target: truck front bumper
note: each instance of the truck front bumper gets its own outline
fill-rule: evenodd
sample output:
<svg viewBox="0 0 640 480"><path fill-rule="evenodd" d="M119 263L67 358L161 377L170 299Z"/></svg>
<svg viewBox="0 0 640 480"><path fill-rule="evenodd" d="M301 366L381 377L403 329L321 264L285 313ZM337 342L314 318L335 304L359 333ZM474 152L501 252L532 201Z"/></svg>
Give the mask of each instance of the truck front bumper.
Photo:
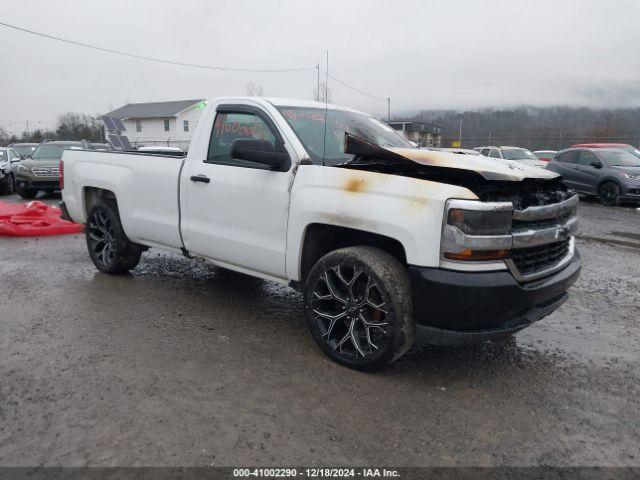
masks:
<svg viewBox="0 0 640 480"><path fill-rule="evenodd" d="M553 312L567 299L567 290L577 280L581 267L580 254L575 250L574 256L565 268L552 275L539 280L521 284L508 271L490 272L465 272L410 266L409 270L418 338L437 345L458 345L482 341L489 338L513 333L523 329Z"/></svg>

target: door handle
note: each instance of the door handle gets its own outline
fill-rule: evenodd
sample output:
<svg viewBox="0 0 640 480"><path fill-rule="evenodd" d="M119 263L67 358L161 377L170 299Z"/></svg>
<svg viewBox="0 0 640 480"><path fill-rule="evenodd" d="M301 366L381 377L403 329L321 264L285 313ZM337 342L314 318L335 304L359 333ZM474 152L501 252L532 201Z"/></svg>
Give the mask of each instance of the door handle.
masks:
<svg viewBox="0 0 640 480"><path fill-rule="evenodd" d="M201 174L196 176L191 176L190 179L191 181L195 182L210 183L210 178L205 175Z"/></svg>

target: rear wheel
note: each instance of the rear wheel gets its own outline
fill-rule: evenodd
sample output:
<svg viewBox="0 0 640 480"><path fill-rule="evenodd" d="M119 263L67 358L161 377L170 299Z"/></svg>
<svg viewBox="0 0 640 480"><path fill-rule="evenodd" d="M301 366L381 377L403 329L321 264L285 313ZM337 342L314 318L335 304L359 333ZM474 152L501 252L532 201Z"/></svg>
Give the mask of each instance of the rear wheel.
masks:
<svg viewBox="0 0 640 480"><path fill-rule="evenodd" d="M620 186L616 183L612 181L608 181L601 185L598 191L598 195L602 204L606 206L618 206L620 203L620 198L621 191Z"/></svg>
<svg viewBox="0 0 640 480"><path fill-rule="evenodd" d="M120 221L117 205L112 201L102 201L93 207L88 216L85 233L88 250L94 265L102 272L110 274L120 274L125 273L134 268L139 263L143 249L143 247L130 241L125 234Z"/></svg>
<svg viewBox="0 0 640 480"><path fill-rule="evenodd" d="M368 370L379 368L394 361L409 350L415 338L415 324L412 314L412 306L408 273L402 264L386 252L372 247L349 247L331 252L320 259L308 275L305 288L305 314L312 336L321 349L334 361L355 369Z"/></svg>

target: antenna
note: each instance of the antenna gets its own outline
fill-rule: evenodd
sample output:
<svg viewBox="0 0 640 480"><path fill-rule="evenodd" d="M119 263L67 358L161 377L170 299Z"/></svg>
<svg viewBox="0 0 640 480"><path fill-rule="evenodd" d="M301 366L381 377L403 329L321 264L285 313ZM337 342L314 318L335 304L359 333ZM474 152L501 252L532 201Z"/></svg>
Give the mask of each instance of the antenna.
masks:
<svg viewBox="0 0 640 480"><path fill-rule="evenodd" d="M327 49L326 54L325 89L325 95L324 93L325 101L324 128L323 154L323 167L325 164L326 145L327 129L327 122L328 100L328 89L329 67L329 52Z"/></svg>

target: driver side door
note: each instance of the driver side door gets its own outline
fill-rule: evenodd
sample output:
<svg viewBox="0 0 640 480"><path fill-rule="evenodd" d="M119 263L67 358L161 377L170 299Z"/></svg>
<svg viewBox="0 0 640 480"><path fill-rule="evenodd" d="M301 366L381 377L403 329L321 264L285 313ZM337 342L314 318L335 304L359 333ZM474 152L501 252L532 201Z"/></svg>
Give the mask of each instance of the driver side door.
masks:
<svg viewBox="0 0 640 480"><path fill-rule="evenodd" d="M286 275L285 267L286 237L290 195L289 186L293 180L292 159L280 169L273 170L266 165L233 157L230 150L235 139L260 140L271 143L274 149L282 147L284 142L276 126L266 113L256 107L240 105L217 110L210 137L206 158L190 160L185 166L184 172L186 192L185 226L183 233L185 246L193 255L205 257L229 267L261 274L266 277L284 279Z"/></svg>

